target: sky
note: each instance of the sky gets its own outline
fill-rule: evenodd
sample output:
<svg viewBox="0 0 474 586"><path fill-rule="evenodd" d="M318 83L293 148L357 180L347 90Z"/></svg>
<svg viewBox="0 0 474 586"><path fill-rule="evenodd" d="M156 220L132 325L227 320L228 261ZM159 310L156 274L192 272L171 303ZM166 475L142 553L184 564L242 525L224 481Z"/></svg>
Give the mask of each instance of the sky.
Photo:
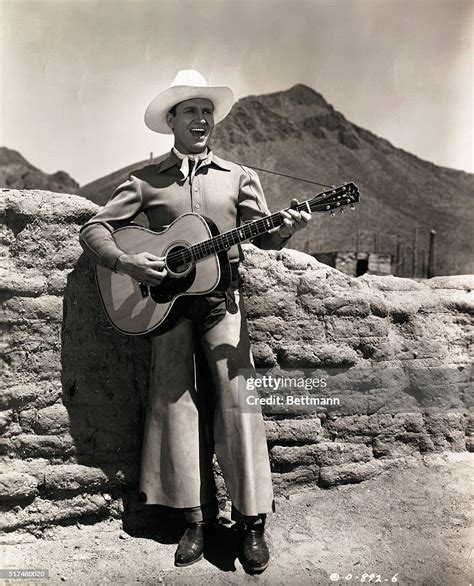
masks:
<svg viewBox="0 0 474 586"><path fill-rule="evenodd" d="M179 69L197 68L212 85L231 85L237 98L283 90L301 82L313 88L349 120L390 141L393 145L440 165L473 172L473 71L474 1L468 0L52 0L1 0L1 87L0 144L18 151L34 165L49 173L64 169L82 185L122 167L168 150L172 139L148 130L142 118L149 101L160 91L169 86Z"/></svg>

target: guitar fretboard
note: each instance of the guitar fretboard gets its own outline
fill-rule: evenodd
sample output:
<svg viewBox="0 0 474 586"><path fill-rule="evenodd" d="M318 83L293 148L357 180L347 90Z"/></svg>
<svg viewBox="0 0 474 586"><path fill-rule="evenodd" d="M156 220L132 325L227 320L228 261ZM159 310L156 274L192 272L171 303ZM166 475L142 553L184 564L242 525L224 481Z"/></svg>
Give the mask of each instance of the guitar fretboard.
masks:
<svg viewBox="0 0 474 586"><path fill-rule="evenodd" d="M242 225L232 230L225 232L206 241L200 242L190 247L187 252L183 254L186 262L199 260L228 249L232 246L252 239L282 225L283 223L283 216L278 212L257 220ZM298 211L309 211L307 202L303 202L294 208Z"/></svg>
<svg viewBox="0 0 474 586"><path fill-rule="evenodd" d="M242 225L237 228L221 234L206 241L195 244L190 248L190 252L192 259L197 260L204 258L212 254L218 253L228 249L232 246L245 241L250 240L273 229L282 225L283 219L281 215L277 214L276 214Z"/></svg>
<svg viewBox="0 0 474 586"><path fill-rule="evenodd" d="M245 224L204 241L195 244L184 250L171 251L167 260L177 264L195 262L210 256L227 250L234 245L253 239L284 224L284 217L281 212L290 209L294 209L299 212L327 211L353 204L358 201L359 196L357 186L351 183L317 195L311 199L286 209Z"/></svg>

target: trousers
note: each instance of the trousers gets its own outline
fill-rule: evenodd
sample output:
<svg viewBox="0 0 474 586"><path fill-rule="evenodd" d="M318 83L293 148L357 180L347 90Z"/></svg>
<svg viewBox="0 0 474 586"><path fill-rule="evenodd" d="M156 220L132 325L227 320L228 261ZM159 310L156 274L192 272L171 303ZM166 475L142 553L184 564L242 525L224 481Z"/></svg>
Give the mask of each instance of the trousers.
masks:
<svg viewBox="0 0 474 586"><path fill-rule="evenodd" d="M242 377L239 373L240 369L254 369L242 296L236 290L234 313L229 313L221 303L209 303L209 297L197 298L192 307L173 329L160 336L152 338L152 359L149 392L147 404L140 477L140 490L142 498L147 504L158 504L191 511L190 520L198 520L204 515L217 514L216 489L213 472L212 459L215 452L233 507L233 517L237 520L261 516L272 511L273 497L270 466L262 410L246 409L242 399ZM202 376L201 362L205 360L209 377ZM218 319L209 320L209 315L221 312Z"/></svg>

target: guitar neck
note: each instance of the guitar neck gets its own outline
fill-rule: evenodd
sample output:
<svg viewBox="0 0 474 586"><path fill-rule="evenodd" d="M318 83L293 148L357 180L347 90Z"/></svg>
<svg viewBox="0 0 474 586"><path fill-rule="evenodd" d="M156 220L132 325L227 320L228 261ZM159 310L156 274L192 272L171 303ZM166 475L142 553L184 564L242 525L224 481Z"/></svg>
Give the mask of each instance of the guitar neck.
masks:
<svg viewBox="0 0 474 586"><path fill-rule="evenodd" d="M251 222L242 225L235 229L225 232L206 241L201 242L191 246L189 250L194 260L199 260L228 249L232 246L252 239L282 225L283 223L283 217L279 211L275 213ZM310 205L307 201L297 205L294 209L298 211L311 211Z"/></svg>
<svg viewBox="0 0 474 586"><path fill-rule="evenodd" d="M281 226L285 222L281 212L292 208L299 212L303 211L312 212L326 212L338 209L342 212L344 207L349 206L354 210L354 204L359 202L359 192L357 186L351 182L318 194L309 200L299 203L295 206L242 225L234 229L216 236L210 239L191 246L185 253L186 261L196 261L229 249L232 246L247 241Z"/></svg>

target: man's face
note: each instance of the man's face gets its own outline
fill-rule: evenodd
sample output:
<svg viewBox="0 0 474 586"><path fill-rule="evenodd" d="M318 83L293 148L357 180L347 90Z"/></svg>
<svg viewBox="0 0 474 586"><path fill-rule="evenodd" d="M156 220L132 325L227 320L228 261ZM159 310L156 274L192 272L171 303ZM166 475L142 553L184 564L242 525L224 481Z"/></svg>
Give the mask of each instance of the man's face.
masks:
<svg viewBox="0 0 474 586"><path fill-rule="evenodd" d="M172 130L175 137L175 146L182 154L194 154L202 152L210 140L214 127L213 105L210 100L202 98L195 98L180 103L175 106L175 116L171 113L167 113L167 121Z"/></svg>

